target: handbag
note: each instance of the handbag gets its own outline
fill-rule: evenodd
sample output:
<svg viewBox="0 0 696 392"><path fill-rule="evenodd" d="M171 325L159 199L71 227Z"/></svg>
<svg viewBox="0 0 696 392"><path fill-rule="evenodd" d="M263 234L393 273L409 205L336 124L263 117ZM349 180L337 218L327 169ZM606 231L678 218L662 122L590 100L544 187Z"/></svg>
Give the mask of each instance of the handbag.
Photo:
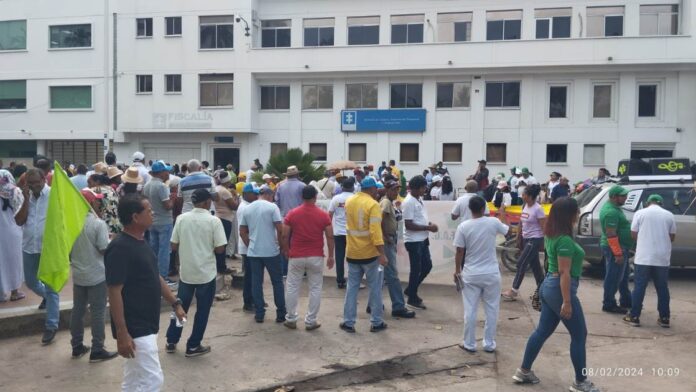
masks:
<svg viewBox="0 0 696 392"><path fill-rule="evenodd" d="M537 311L541 312L541 302L539 294L539 287L537 287L534 292L530 298L532 303L532 308Z"/></svg>

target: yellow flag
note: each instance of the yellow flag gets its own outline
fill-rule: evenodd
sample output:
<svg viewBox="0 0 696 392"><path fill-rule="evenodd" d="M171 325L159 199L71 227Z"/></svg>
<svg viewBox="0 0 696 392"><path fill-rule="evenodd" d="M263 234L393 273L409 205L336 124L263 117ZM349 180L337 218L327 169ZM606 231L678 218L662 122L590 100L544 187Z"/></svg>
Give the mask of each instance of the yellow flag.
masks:
<svg viewBox="0 0 696 392"><path fill-rule="evenodd" d="M90 206L72 183L59 164L55 162L44 232L43 243L38 273L38 278L56 292L60 292L69 278L70 272L70 252L75 241L82 231L86 217L90 210Z"/></svg>

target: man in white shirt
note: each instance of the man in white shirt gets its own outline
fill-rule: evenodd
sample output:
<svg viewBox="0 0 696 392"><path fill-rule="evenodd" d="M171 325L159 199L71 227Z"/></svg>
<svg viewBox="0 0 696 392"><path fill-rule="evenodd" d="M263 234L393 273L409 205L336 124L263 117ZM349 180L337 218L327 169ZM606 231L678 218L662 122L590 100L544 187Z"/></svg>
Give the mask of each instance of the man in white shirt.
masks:
<svg viewBox="0 0 696 392"><path fill-rule="evenodd" d="M145 156L141 151L136 151L133 155L133 162L132 166L135 166L138 170L139 174L143 180L142 184L146 184L150 179L149 169L144 164L145 160Z"/></svg>
<svg viewBox="0 0 696 392"><path fill-rule="evenodd" d="M477 195L475 194L478 190L478 186L477 182L473 180L469 180L465 185L465 189L466 193L457 199L451 213L451 219L455 221L460 218L462 218L461 222L471 219L471 211L469 208L469 202L472 197ZM488 216L490 213L487 205L486 204L484 215Z"/></svg>
<svg viewBox="0 0 696 392"><path fill-rule="evenodd" d="M245 209L252 203L258 199L258 189L251 183L246 183L243 188L242 193L242 200L237 210L236 217L237 219L238 251L242 258L244 275L243 298L243 311L248 312L254 312L254 304L252 292L252 273L247 256L247 252L248 248L242 240L239 232L239 228Z"/></svg>
<svg viewBox="0 0 696 392"><path fill-rule="evenodd" d="M524 190L525 192L526 187L535 184L540 184L531 174L527 167L523 167L521 170L521 177L519 178L517 191L520 198L524 195Z"/></svg>
<svg viewBox="0 0 696 392"><path fill-rule="evenodd" d="M632 307L629 313L623 319L627 324L635 326L641 325L639 319L648 281L652 279L657 293L659 317L657 321L661 327L670 328L670 316L668 280L672 246L676 233L676 223L672 213L662 208L663 198L657 194L652 194L646 199L647 207L639 211L634 215L631 225L631 235L637 242L634 263L634 290L632 294Z"/></svg>
<svg viewBox="0 0 696 392"><path fill-rule="evenodd" d="M545 198L546 198L545 202L550 202L551 198L551 194L555 186L559 185L560 181L560 178L563 176L559 173L554 171L550 175L549 182L548 180L547 186L547 190Z"/></svg>
<svg viewBox="0 0 696 392"><path fill-rule="evenodd" d="M178 251L180 262L180 278L178 292L178 297L181 301L184 311L187 312L195 294L197 306L191 335L187 342L186 349L186 357L193 357L202 355L210 352L210 346L203 346L201 342L206 329L210 312L215 295L217 270L215 254L221 254L225 252L227 241L222 223L218 217L213 216L209 212L213 197L207 189L196 189L190 197L195 209L178 216L172 233L171 246L174 251ZM177 327L175 319L171 319L167 334L166 352L174 353L183 328Z"/></svg>
<svg viewBox="0 0 696 392"><path fill-rule="evenodd" d="M339 289L346 289L345 268L346 236L346 221L345 204L347 199L353 196L355 181L354 177L348 177L342 183L341 188L342 192L332 198L328 210L330 216L332 220L333 236L335 247L336 278Z"/></svg>
<svg viewBox="0 0 696 392"><path fill-rule="evenodd" d="M501 279L496 252L496 241L497 235L506 235L509 231L509 227L496 218L483 216L486 203L484 199L478 196L473 196L469 202L469 207L472 213L472 219L463 222L459 225L455 234L454 244L456 248L454 280L461 289L464 311L464 328L463 341L458 346L468 352L476 352L476 327L478 304L482 300L486 318L484 329L483 347L486 352L494 352L496 347L495 335L499 310Z"/></svg>
<svg viewBox="0 0 696 392"><path fill-rule="evenodd" d="M42 302L38 309L46 309L45 331L42 337L42 344L47 345L53 342L59 323L59 295L37 278L43 242L45 222L47 216L49 197L51 189L47 184L45 174L41 169L33 168L27 171L25 175L25 184L22 188L24 199L22 206L15 216L16 225L23 227L23 242L22 246L25 283L34 293L43 298Z"/></svg>
<svg viewBox="0 0 696 392"><path fill-rule="evenodd" d="M402 203L402 215L404 222L404 237L405 247L408 252L410 265L409 282L405 292L408 297L407 304L415 308L426 309L422 299L418 295L418 288L432 269L432 262L429 247L429 232L437 232L439 227L428 220L428 216L421 197L427 190L427 182L421 174L412 178L409 182L410 193L406 197Z"/></svg>

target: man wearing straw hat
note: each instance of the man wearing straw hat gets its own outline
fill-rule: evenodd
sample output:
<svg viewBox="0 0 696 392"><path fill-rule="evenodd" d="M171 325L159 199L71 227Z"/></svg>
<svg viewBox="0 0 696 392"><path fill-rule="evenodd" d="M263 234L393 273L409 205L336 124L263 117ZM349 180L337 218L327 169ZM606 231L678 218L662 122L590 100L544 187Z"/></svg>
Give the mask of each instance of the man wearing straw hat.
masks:
<svg viewBox="0 0 696 392"><path fill-rule="evenodd" d="M151 246L157 257L160 276L167 280L170 261L170 242L173 226L173 218L171 211L173 204L171 197L169 188L165 183L169 178L170 167L160 160L153 163L150 171L151 179L143 189L143 194L150 201L153 212L153 222L149 229L149 241Z"/></svg>
<svg viewBox="0 0 696 392"><path fill-rule="evenodd" d="M293 209L299 206L303 203L302 194L305 184L299 180L299 171L297 167L293 165L287 168L287 172L283 174L286 176L286 180L277 185L275 193L274 199L279 208L283 218ZM283 276L287 276L288 262L281 253L282 268Z"/></svg>

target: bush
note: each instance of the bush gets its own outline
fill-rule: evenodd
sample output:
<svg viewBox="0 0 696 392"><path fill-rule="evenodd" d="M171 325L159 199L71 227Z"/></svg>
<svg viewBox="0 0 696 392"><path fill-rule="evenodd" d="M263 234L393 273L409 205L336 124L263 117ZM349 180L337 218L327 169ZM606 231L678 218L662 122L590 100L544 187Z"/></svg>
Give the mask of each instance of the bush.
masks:
<svg viewBox="0 0 696 392"><path fill-rule="evenodd" d="M271 157L265 167L265 172L269 174L275 175L280 178L284 178L284 174L289 166L296 166L300 172L299 179L308 185L312 180L317 181L322 178L326 170L325 165L314 165L315 157L309 153L304 153L300 148L293 148L284 153L275 155Z"/></svg>

